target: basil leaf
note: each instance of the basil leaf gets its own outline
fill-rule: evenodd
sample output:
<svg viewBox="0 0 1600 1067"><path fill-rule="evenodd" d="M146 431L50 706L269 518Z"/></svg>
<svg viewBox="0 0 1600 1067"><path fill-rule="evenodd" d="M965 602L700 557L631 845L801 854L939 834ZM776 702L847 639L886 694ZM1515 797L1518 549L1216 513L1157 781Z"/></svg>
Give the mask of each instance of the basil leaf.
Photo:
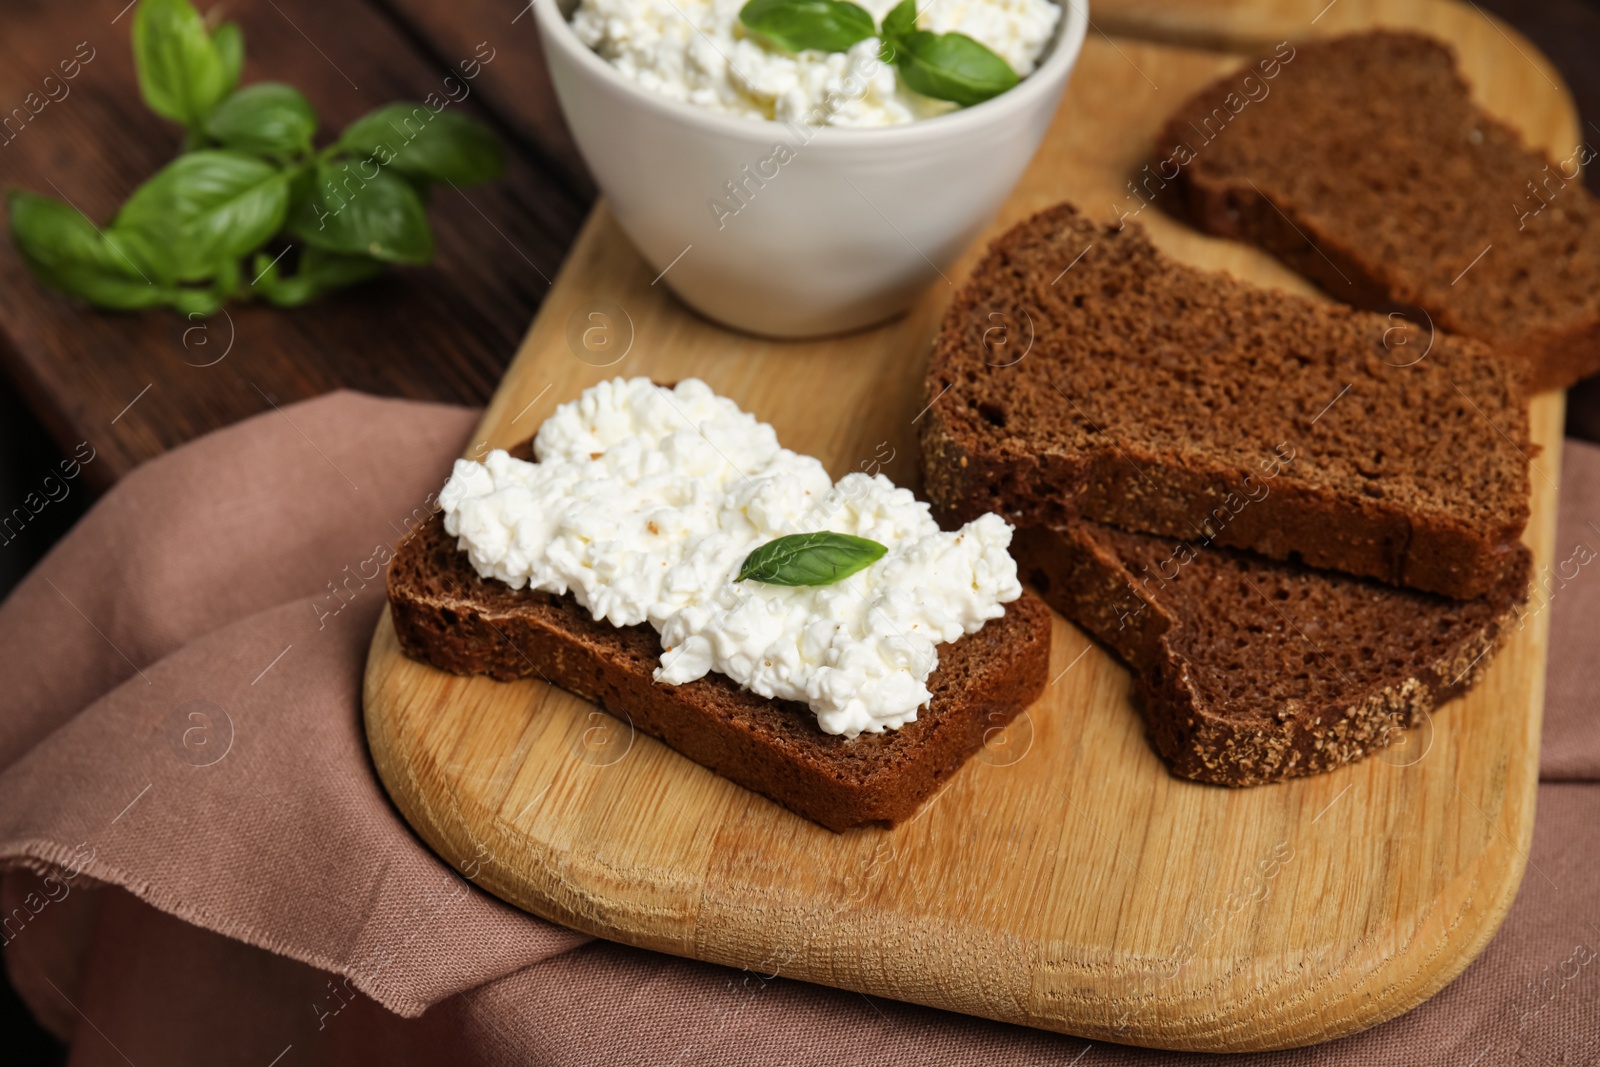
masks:
<svg viewBox="0 0 1600 1067"><path fill-rule="evenodd" d="M915 30L894 35L888 42L901 78L908 88L923 95L968 106L985 101L1017 85L1020 79L1005 60L971 37L957 33L938 34Z"/></svg>
<svg viewBox="0 0 1600 1067"><path fill-rule="evenodd" d="M208 136L231 149L265 156L288 156L309 149L317 124L317 117L310 104L301 93L286 84L263 82L241 89L226 98L206 120L203 129Z"/></svg>
<svg viewBox="0 0 1600 1067"><path fill-rule="evenodd" d="M152 250L138 236L110 230L102 233L73 207L44 196L17 191L6 197L13 239L24 261L39 279L52 287L103 308L129 310L174 303L183 291L158 283L151 265Z"/></svg>
<svg viewBox="0 0 1600 1067"><path fill-rule="evenodd" d="M873 18L866 10L846 0L749 0L740 11L740 20L748 29L788 51L816 50L827 52L843 52L860 41L875 36Z"/></svg>
<svg viewBox="0 0 1600 1067"><path fill-rule="evenodd" d="M884 17L882 24L882 37L887 41L901 37L916 31L916 9L914 0L903 0Z"/></svg>
<svg viewBox="0 0 1600 1067"><path fill-rule="evenodd" d="M256 249L281 228L287 214L289 174L271 164L242 153L207 149L180 156L135 190L114 221L116 228L134 231L159 246L171 265L165 272L170 280L191 281L212 276L219 260L236 259Z"/></svg>
<svg viewBox="0 0 1600 1067"><path fill-rule="evenodd" d="M417 264L429 262L433 253L433 241L420 196L404 179L364 162L358 164L325 162L317 165L314 184L289 218L289 233L324 251L368 256L384 261ZM363 171L372 169L370 177Z"/></svg>
<svg viewBox="0 0 1600 1067"><path fill-rule="evenodd" d="M140 232L112 225L103 231L103 237L120 264L126 266L131 264L133 272L144 283L166 283L172 280L170 255L161 245Z"/></svg>
<svg viewBox="0 0 1600 1067"><path fill-rule="evenodd" d="M410 177L435 182L450 182L460 185L492 180L504 172L504 157L496 137L485 125L448 110L436 113L421 103L397 103L384 106L356 120L342 134L338 144L345 150Z"/></svg>
<svg viewBox="0 0 1600 1067"><path fill-rule="evenodd" d="M302 256L297 277L309 277L322 292L368 280L382 273L386 268L386 264L367 256L354 256L328 252L313 247L307 249Z"/></svg>
<svg viewBox="0 0 1600 1067"><path fill-rule="evenodd" d="M78 266L55 268L42 267L29 260L29 264L38 278L50 287L85 300L96 307L109 310L137 310L174 304L177 291L172 288Z"/></svg>
<svg viewBox="0 0 1600 1067"><path fill-rule="evenodd" d="M367 280L383 272L385 264L369 257L346 255L311 247L303 251L295 274L287 278L280 277L277 265L263 253L257 255L255 269L259 277L253 286L268 302L280 307L295 307L311 301L329 291Z"/></svg>
<svg viewBox="0 0 1600 1067"><path fill-rule="evenodd" d="M165 302L164 292L141 276L141 266L130 244L105 235L70 205L19 189L6 197L6 210L11 217L11 238L27 266L47 285L106 307L148 307Z"/></svg>
<svg viewBox="0 0 1600 1067"><path fill-rule="evenodd" d="M133 47L141 95L153 112L195 128L229 89L223 62L201 18L187 0L140 0L133 24Z"/></svg>
<svg viewBox="0 0 1600 1067"><path fill-rule="evenodd" d="M236 23L228 22L219 26L211 35L212 44L217 53L222 68L224 84L224 95L233 91L237 86L241 75L244 58L244 43L241 29Z"/></svg>
<svg viewBox="0 0 1600 1067"><path fill-rule="evenodd" d="M83 266L138 279L140 269L124 248L113 242L108 242L89 220L68 204L34 193L17 190L7 194L7 207L13 238L20 252L34 263L46 267Z"/></svg>
<svg viewBox="0 0 1600 1067"><path fill-rule="evenodd" d="M818 586L829 585L861 570L882 557L887 548L878 542L854 536L825 531L784 536L758 547L745 560L735 581L751 580L767 584L791 586Z"/></svg>
<svg viewBox="0 0 1600 1067"><path fill-rule="evenodd" d="M168 301L175 310L187 317L197 315L205 318L215 313L222 308L224 300L217 292L207 290L179 288L168 293Z"/></svg>

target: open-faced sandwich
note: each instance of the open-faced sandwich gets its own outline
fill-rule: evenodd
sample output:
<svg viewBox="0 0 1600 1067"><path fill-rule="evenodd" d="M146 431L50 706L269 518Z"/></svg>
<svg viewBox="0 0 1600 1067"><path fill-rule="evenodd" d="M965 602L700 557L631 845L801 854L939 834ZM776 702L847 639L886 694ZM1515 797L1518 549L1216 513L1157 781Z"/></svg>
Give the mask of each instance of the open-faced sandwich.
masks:
<svg viewBox="0 0 1600 1067"><path fill-rule="evenodd" d="M1045 686L1051 613L1021 587L1009 547L1013 529L997 515L983 515L953 531L941 531L924 504L883 476L852 473L835 483L818 460L781 448L773 430L693 378L669 388L640 378L602 382L558 409L527 446L457 463L433 518L402 544L388 574L394 629L406 654L454 673L540 678L594 701L692 759L832 829L905 819Z"/></svg>

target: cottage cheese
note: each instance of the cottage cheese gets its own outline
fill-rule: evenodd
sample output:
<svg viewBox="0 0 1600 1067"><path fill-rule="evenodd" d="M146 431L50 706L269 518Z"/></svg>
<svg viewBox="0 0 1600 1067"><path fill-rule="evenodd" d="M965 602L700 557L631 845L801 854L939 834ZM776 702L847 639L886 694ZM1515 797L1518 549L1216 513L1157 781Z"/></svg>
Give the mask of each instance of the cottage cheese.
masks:
<svg viewBox="0 0 1600 1067"><path fill-rule="evenodd" d="M901 124L953 110L953 104L924 97L901 87L891 65L881 62L878 38L863 40L844 53L812 51L790 54L748 35L738 16L746 0L582 0L570 23L579 38L628 77L651 91L717 111L790 123L862 127ZM961 32L979 41L1007 61L1020 77L1031 73L1054 32L1062 10L1053 0L921 0L917 26L936 33ZM898 0L856 0L879 23Z"/></svg>
<svg viewBox="0 0 1600 1067"><path fill-rule="evenodd" d="M819 461L780 447L773 430L693 378L666 390L644 378L618 379L593 387L555 412L535 437L536 464L496 450L481 463L460 459L440 496L446 526L481 576L573 597L597 618L622 627L647 622L661 634L663 650L655 679L678 685L716 671L763 696L808 703L824 732L849 736L904 726L932 696L925 682L938 665L937 645L976 631L1022 593L1008 550L1013 529L997 515L986 515L953 533L941 532L924 504L883 476L852 473L834 484ZM787 587L732 580L750 551L782 535L825 530L872 538L888 548L885 557L847 579L822 587Z"/></svg>

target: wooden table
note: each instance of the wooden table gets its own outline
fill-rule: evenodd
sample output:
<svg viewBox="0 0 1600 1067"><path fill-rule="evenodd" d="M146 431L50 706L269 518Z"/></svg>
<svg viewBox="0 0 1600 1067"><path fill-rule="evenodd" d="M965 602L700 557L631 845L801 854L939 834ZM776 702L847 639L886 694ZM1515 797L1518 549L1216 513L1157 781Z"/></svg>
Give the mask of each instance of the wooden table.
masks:
<svg viewBox="0 0 1600 1067"><path fill-rule="evenodd" d="M202 323L165 312L99 314L34 282L7 239L0 239L0 366L60 447L90 440L100 457L85 470L97 487L106 487L138 463L197 435L288 402L342 387L420 399L480 403L489 397L592 203L595 191L556 108L531 16L514 0L233 0L227 11L245 30L248 58L243 81L284 80L301 87L325 119L324 136L373 107L397 99L421 99L480 49L493 58L471 84L463 109L495 125L511 149L508 175L490 185L437 192L430 210L440 249L432 267L406 270L292 313L250 305ZM138 97L130 53L127 0L48 3L43 0L5 0L0 35L0 113L8 113L84 41L94 54L64 99L47 106L0 150L2 183L64 197L97 221L107 218L136 184L176 153L179 130L150 114ZM1592 62L1600 21L1596 0L1497 1L1484 5L1525 26L1566 71L1588 117L1600 121L1600 70ZM1120 32L1117 0L1095 3L1096 30Z"/></svg>
<svg viewBox="0 0 1600 1067"><path fill-rule="evenodd" d="M438 239L438 259L289 314L261 306L237 307L208 321L188 321L172 312L99 314L34 282L7 239L0 241L0 363L49 432L64 448L88 439L100 457L85 472L103 487L142 461L202 433L288 402L342 387L415 398L480 403L490 395L594 199L594 189L557 113L531 17L510 0L338 0L236 0L227 10L243 27L248 49L243 81L284 80L301 88L323 116L323 138L370 109L397 99L422 99L476 52L492 58L472 82L462 109L496 126L511 150L507 177L489 185L436 191L429 213ZM94 52L64 99L49 104L0 150L3 184L66 198L97 222L108 218L136 184L176 153L180 130L149 113L138 96L131 56L127 0L55 3L10 1L0 22L0 110L9 113L63 57Z"/></svg>

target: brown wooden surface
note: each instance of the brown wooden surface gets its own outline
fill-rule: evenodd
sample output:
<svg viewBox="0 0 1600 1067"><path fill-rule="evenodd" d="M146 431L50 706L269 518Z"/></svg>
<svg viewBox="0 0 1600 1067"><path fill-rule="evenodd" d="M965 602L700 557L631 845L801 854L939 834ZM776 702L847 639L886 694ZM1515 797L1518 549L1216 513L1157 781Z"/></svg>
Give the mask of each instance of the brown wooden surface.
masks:
<svg viewBox="0 0 1600 1067"><path fill-rule="evenodd" d="M477 87L487 104L513 128L525 146L545 161L551 181L566 184L587 200L594 196L594 187L558 108L540 46L536 20L521 0L382 0L430 52L443 57L471 54L481 41L501 43L511 62L493 64L482 74Z"/></svg>
<svg viewBox="0 0 1600 1067"><path fill-rule="evenodd" d="M1400 746L1334 773L1245 791L1173 779L1148 747L1123 667L1058 617L1050 689L907 825L834 834L720 778L573 696L536 681L507 684L448 675L401 657L386 618L375 635L365 683L367 727L375 764L399 809L448 862L476 859L479 885L531 911L607 938L688 956L1101 1039L1178 1048L1233 1050L1303 1045L1363 1028L1410 1008L1445 985L1486 945L1516 894L1532 829L1548 613L1540 612L1508 643L1473 694L1438 710ZM662 292L602 206L587 226L468 449L513 444L588 383L620 373L672 380L695 374L774 425L785 445L820 456L838 476L886 441L896 452L884 473L915 485L914 425L922 400L920 359L951 290L937 283L905 319L843 339L789 344L739 337L689 314ZM990 232L1062 198L1107 211L1175 101L1238 63L1228 54L1091 36L1056 125ZM1427 26L1456 43L1480 101L1547 147L1570 143L1576 124L1564 94L1516 63L1514 45L1466 9L1435 0L1384 0L1383 15ZM1198 234L1151 210L1138 219L1173 256L1305 292L1308 285L1256 249ZM637 339L623 363L601 369L572 358L564 328L573 309L600 298L626 309ZM1533 436L1541 445L1528 541L1547 564L1554 528L1562 396L1546 393L1533 406ZM1380 0L1341 0L1355 17L1374 18ZM948 273L959 280L976 248Z"/></svg>

